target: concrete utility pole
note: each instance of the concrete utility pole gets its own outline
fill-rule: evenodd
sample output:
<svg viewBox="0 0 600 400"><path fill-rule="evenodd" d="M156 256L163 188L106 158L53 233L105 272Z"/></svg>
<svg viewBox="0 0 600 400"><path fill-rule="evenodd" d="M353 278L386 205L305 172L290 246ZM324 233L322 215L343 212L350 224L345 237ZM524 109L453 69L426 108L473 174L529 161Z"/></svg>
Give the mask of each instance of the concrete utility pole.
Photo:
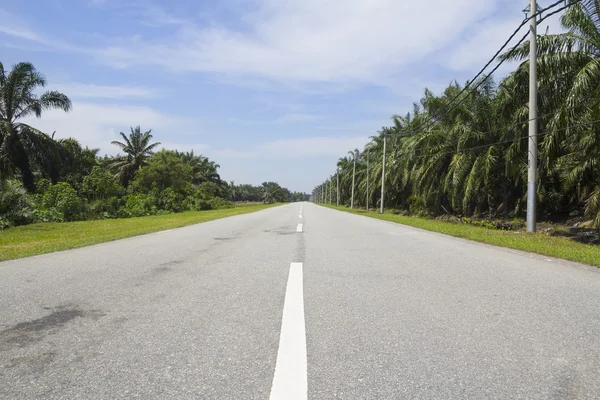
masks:
<svg viewBox="0 0 600 400"><path fill-rule="evenodd" d="M366 210L369 211L369 152L367 152L367 162L366 181Z"/></svg>
<svg viewBox="0 0 600 400"><path fill-rule="evenodd" d="M337 205L339 208L340 204L340 195L339 178L339 167L336 172L337 184Z"/></svg>
<svg viewBox="0 0 600 400"><path fill-rule="evenodd" d="M353 154L354 158L353 171L352 190L351 201L351 207L349 208L353 209L354 201L355 181L356 165L356 161L358 157L358 150L355 150Z"/></svg>
<svg viewBox="0 0 600 400"><path fill-rule="evenodd" d="M332 178L334 177L330 176L329 185L329 203L331 206L332 202Z"/></svg>
<svg viewBox="0 0 600 400"><path fill-rule="evenodd" d="M530 65L529 88L529 130L528 153L528 183L527 206L527 232L536 232L536 195L538 144L537 97L537 31L537 7L536 0L530 0L529 12L531 13L530 26Z"/></svg>
<svg viewBox="0 0 600 400"><path fill-rule="evenodd" d="M386 137L384 133L383 138L383 152L382 173L382 180L381 195L380 210L380 214L383 214L384 210L384 204L385 182L385 178L386 156Z"/></svg>

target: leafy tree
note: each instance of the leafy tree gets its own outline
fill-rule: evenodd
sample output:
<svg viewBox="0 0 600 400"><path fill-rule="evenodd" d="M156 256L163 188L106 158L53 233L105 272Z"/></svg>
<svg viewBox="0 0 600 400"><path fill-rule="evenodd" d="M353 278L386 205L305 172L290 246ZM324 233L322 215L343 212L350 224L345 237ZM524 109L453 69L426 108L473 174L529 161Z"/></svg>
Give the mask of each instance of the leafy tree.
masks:
<svg viewBox="0 0 600 400"><path fill-rule="evenodd" d="M142 133L139 124L136 128L131 127L131 131L129 137L122 132L120 132L123 142L113 140L112 144L118 146L126 155L116 157L111 165L116 169L118 179L123 186L127 187L139 169L147 163L147 159L153 154L153 149L160 144L160 142L150 143L153 137L150 130Z"/></svg>
<svg viewBox="0 0 600 400"><path fill-rule="evenodd" d="M10 176L18 173L25 187L30 191L34 190L34 173L36 169L41 169L56 180L58 172L54 167L58 151L58 147L52 138L36 129L20 121L25 117L33 115L39 118L45 110L57 108L66 111L70 111L72 106L68 96L56 91L47 91L40 95L36 94L38 89L46 85L46 80L43 75L38 72L32 64L23 62L13 66L12 70L6 71L0 62L0 176Z"/></svg>
<svg viewBox="0 0 600 400"><path fill-rule="evenodd" d="M116 196L122 191L122 187L117 182L113 174L98 166L94 166L89 175L85 176L82 183L82 194L88 198L93 200L106 199Z"/></svg>
<svg viewBox="0 0 600 400"><path fill-rule="evenodd" d="M59 162L60 166L60 178L69 183L76 189L80 188L85 176L89 175L98 164L98 160L97 155L100 149L91 149L87 147L83 148L79 142L72 137L67 139L60 139L57 141L63 154Z"/></svg>
<svg viewBox="0 0 600 400"><path fill-rule="evenodd" d="M82 199L78 196L76 191L66 182L60 182L50 186L42 196L42 206L43 210L53 212L58 215L58 220L71 221L76 220L82 211L83 207Z"/></svg>
<svg viewBox="0 0 600 400"><path fill-rule="evenodd" d="M205 182L211 182L219 184L223 183L220 178L220 176L217 171L220 166L214 162L209 160L208 158L201 155L195 155L193 151L189 152L180 152L176 151L176 154L188 165L192 167L193 175L192 183L196 185Z"/></svg>
<svg viewBox="0 0 600 400"><path fill-rule="evenodd" d="M191 186L193 173L193 169L182 160L174 151L163 150L153 155L148 161L146 166L140 169L133 183L133 187L135 191L143 193L148 193L154 190L161 191L171 188L175 193L182 194L186 194L191 190Z"/></svg>

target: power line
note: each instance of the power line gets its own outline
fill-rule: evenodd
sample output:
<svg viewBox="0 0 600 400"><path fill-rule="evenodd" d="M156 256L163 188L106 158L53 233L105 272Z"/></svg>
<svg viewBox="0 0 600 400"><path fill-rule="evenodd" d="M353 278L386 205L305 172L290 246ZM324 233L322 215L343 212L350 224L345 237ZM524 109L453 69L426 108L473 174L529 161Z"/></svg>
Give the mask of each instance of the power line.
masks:
<svg viewBox="0 0 600 400"><path fill-rule="evenodd" d="M435 120L443 117L455 109L461 104L483 84L488 79L493 75L506 60L506 59L501 60L479 83L457 103L451 106L449 105L457 100L485 70L497 57L520 30L529 20L554 7L566 0L560 0L534 14L530 18L526 18L517 29L513 32L509 38L488 62L470 82L455 96L447 103L447 109L432 116L426 121L410 131L407 135L413 134L420 130L423 130L435 124ZM548 14L539 20L538 23L542 22L546 19L560 12L573 5L582 1L583 0L572 0L566 5ZM529 34L528 31L510 50L514 50L524 42Z"/></svg>

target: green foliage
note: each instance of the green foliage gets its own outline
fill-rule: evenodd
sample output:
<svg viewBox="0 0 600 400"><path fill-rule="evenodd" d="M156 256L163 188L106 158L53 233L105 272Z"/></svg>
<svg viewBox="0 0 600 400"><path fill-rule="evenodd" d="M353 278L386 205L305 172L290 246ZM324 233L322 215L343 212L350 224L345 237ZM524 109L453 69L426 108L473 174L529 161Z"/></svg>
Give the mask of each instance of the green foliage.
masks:
<svg viewBox="0 0 600 400"><path fill-rule="evenodd" d="M376 204L380 199L384 137L386 142L386 207L407 210L414 215L447 215L494 218L523 217L525 212L527 180L529 43L525 43L500 58L521 62L517 69L497 85L489 76L471 85L480 87L455 101L464 87L453 82L439 96L426 89L409 114L392 116L392 125L381 129L365 146L364 150L355 161L353 151L338 161L336 175L314 188L321 202L328 201L332 185L340 195L341 204L350 204L354 178L354 206L362 208ZM571 5L562 16L561 21L566 33L537 36L538 52L539 119L538 218L544 218L580 210L600 227L600 123L600 1L583 1Z"/></svg>
<svg viewBox="0 0 600 400"><path fill-rule="evenodd" d="M36 169L44 176L54 181L59 180L60 170L56 167L60 164L61 148L52 138L29 125L21 122L24 118L32 116L41 117L43 111L55 108L67 111L71 110L71 101L64 94L54 91L47 91L39 95L39 89L46 85L46 81L43 75L37 71L31 63L22 62L14 65L10 71L5 70L3 64L0 63L0 116L0 176L7 177L19 177L28 190L33 191Z"/></svg>
<svg viewBox="0 0 600 400"><path fill-rule="evenodd" d="M81 214L83 210L83 200L78 196L76 191L66 182L60 182L49 187L42 196L41 201L41 213L37 216L38 220L47 221L72 221L78 218Z"/></svg>
<svg viewBox="0 0 600 400"><path fill-rule="evenodd" d="M147 159L152 156L154 148L161 144L160 142L150 143L153 137L150 130L142 133L139 125L135 128L131 127L131 131L129 137L122 132L120 134L124 142L114 141L111 143L119 148L126 154L122 156L118 156L111 162L111 166L116 170L118 179L123 186L127 187L129 183L136 175L139 169L146 164Z"/></svg>
<svg viewBox="0 0 600 400"><path fill-rule="evenodd" d="M228 209L198 212L192 211L174 214L156 215L139 218L109 219L89 221L81 221L69 223L57 223L37 224L16 227L0 232L0 261L47 253L54 251L65 250L128 237L205 222L216 219L262 210L272 206L263 204L248 204Z"/></svg>
<svg viewBox="0 0 600 400"><path fill-rule="evenodd" d="M87 147L83 148L77 140L72 138L57 140L63 154L60 160L60 176L61 180L65 181L75 188L80 189L85 176L89 175L98 164L97 157L98 149L90 149Z"/></svg>
<svg viewBox="0 0 600 400"><path fill-rule="evenodd" d="M149 193L152 191L162 191L169 189L178 194L184 195L190 192L192 179L192 168L177 156L173 151L164 150L157 153L147 161L147 165L139 170L135 179L132 183L133 191L140 193Z"/></svg>
<svg viewBox="0 0 600 400"><path fill-rule="evenodd" d="M124 197L124 206L119 211L119 217L123 218L132 217L137 217L153 215L157 212L156 203L156 198L152 195L139 193L135 194L128 195Z"/></svg>
<svg viewBox="0 0 600 400"><path fill-rule="evenodd" d="M121 202L116 196L112 197L89 201L87 207L88 219L96 219L117 218L119 215L119 213Z"/></svg>
<svg viewBox="0 0 600 400"><path fill-rule="evenodd" d="M81 192L87 198L92 200L107 199L116 196L124 190L117 182L113 174L98 166L94 166L89 175L86 175L83 179Z"/></svg>
<svg viewBox="0 0 600 400"><path fill-rule="evenodd" d="M0 230L13 226L27 224L33 222L33 209L32 202L22 184L15 181L4 180L0 182Z"/></svg>
<svg viewBox="0 0 600 400"><path fill-rule="evenodd" d="M41 94L39 89L47 85L44 76L30 63L17 63L8 72L0 62L0 216L0 229L16 225L34 222L56 222L124 217L135 217L174 213L190 210L207 210L233 207L232 201L290 201L294 198L287 189L271 185L274 190L251 186L251 193L235 195L235 187L222 181L218 172L219 164L200 154L165 150L153 153L160 142L153 142L152 130L142 131L139 125L131 128L129 134L119 133L122 140L111 142L123 152L115 157L98 157L99 150L84 147L74 138L56 138L22 122L27 117L41 117L44 111L52 109L71 110L71 103L67 96L53 90Z"/></svg>

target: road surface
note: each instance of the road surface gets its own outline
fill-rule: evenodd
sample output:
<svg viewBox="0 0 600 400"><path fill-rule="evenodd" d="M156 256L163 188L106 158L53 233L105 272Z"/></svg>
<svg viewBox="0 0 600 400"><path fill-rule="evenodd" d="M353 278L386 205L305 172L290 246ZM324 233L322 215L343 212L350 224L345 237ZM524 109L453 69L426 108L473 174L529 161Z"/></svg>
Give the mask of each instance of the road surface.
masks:
<svg viewBox="0 0 600 400"><path fill-rule="evenodd" d="M600 269L476 243L304 203L297 203L168 231L68 251L0 263L0 399L468 399L600 399Z"/></svg>

